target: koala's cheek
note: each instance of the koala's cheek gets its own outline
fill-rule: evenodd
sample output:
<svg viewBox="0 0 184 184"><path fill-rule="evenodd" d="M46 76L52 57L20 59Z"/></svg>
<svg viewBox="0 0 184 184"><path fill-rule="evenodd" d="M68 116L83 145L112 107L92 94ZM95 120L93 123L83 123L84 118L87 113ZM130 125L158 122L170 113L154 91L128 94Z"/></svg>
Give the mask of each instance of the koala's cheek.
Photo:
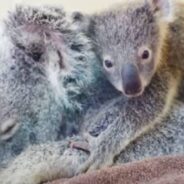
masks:
<svg viewBox="0 0 184 184"><path fill-rule="evenodd" d="M149 76L147 75L142 75L140 76L141 80L141 81L143 88L146 88L150 83L152 79L151 74Z"/></svg>
<svg viewBox="0 0 184 184"><path fill-rule="evenodd" d="M2 141L6 141L13 137L16 133L20 127L20 123L17 122L16 119L9 119L0 123L0 140Z"/></svg>

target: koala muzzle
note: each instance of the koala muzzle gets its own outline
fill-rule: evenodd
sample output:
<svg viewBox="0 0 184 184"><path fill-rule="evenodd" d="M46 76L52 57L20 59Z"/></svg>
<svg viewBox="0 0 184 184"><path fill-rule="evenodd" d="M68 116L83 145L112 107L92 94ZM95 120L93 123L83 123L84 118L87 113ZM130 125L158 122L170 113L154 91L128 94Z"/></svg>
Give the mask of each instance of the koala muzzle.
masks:
<svg viewBox="0 0 184 184"><path fill-rule="evenodd" d="M140 94L142 90L141 79L140 80L138 69L132 64L127 64L123 66L121 74L122 76L123 88L125 95L130 96L136 96Z"/></svg>

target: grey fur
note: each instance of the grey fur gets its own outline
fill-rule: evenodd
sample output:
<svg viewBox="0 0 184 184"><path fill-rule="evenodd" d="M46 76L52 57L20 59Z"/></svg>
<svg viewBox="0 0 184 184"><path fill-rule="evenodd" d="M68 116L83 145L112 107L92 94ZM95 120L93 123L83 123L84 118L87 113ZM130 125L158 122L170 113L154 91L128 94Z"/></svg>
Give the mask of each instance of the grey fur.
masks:
<svg viewBox="0 0 184 184"><path fill-rule="evenodd" d="M155 157L167 155L183 155L184 151L184 143L183 145L184 137L184 118L183 114L184 108L184 104L177 101L176 101L172 108L171 114L166 118L164 119L160 125L155 126L154 130L146 133L145 135L140 138L136 140L125 149L127 150L123 150L120 155L118 155L115 159L115 163L124 163L142 159Z"/></svg>
<svg viewBox="0 0 184 184"><path fill-rule="evenodd" d="M0 117L1 121L0 126L0 168L4 167L13 158L18 155L31 144L39 144L53 141L62 140L66 135L70 136L77 133L79 129L79 125L82 118L82 114L90 107L97 106L106 99L110 98L112 93L102 96L104 88L99 88L103 82L105 86L110 86L105 79L99 80L102 76L99 68L98 59L93 50L92 45L87 37L82 33L77 25L73 21L70 15L65 13L61 8L47 7L39 7L41 8L32 7L18 6L14 12L10 12L8 17L2 25L1 35L0 60ZM114 91L109 87L109 91Z"/></svg>
<svg viewBox="0 0 184 184"><path fill-rule="evenodd" d="M96 169L106 166L157 156L169 154L184 154L184 148L183 142L184 138L183 125L184 117L183 113L184 109L184 104L174 100L177 95L177 89L179 85L180 71L168 65L168 58L171 63L175 59L177 52L171 52L169 59L167 54L173 48L166 45L162 45L160 38L159 25L157 21L163 21L162 23L168 25L168 11L161 8L165 8L164 4L158 9L158 4L150 4L151 0L144 3L135 3L130 7L114 9L108 11L94 16L90 25L89 34L94 42L99 55L103 61L103 56L107 54L113 58L117 65L116 72L110 74L105 71L107 77L116 88L117 86L113 77L115 73L118 79L122 80L119 70L124 64L130 62L136 66L136 62L135 56L139 47L145 44L150 46L153 51L153 58L151 62L156 67L149 67L151 74L145 72L146 68L142 72L139 68L141 74L147 82L142 95L135 98L125 98L121 96L104 100L102 105L92 106L87 112L83 120L83 125L82 129L83 133L89 132L89 135L82 136L81 141L87 138L90 148L90 153L89 158L85 152L68 149L69 142L62 142L54 143L53 148L46 144L42 146L32 147L22 154L6 169L1 173L0 178L2 178L3 184L24 184L26 179L26 184L34 184L60 177L70 177L77 173L87 170ZM49 149L49 153L44 160L37 165L40 160L42 161L43 153ZM163 49L162 61L158 56L160 53L157 47ZM159 0L154 2L171 3L168 1ZM166 44L168 40L164 38L162 41ZM138 35L135 40L135 33L139 34ZM82 30L88 30L88 28L82 28ZM179 45L177 51L181 51ZM159 61L158 66L155 62ZM142 31L146 34L140 34ZM147 24L151 20L151 24ZM29 157L32 153L33 157ZM31 162L27 161L31 158ZM32 162L36 164L29 164Z"/></svg>
<svg viewBox="0 0 184 184"><path fill-rule="evenodd" d="M70 140L80 141L84 141L80 137L76 137L73 139L67 140L60 142L51 142L46 144L31 146L24 152L15 159L12 163L6 170L2 170L0 174L1 184L39 184L44 182L51 181L58 178L65 177L65 178L75 176L76 168L88 158L88 155L82 151L69 148Z"/></svg>

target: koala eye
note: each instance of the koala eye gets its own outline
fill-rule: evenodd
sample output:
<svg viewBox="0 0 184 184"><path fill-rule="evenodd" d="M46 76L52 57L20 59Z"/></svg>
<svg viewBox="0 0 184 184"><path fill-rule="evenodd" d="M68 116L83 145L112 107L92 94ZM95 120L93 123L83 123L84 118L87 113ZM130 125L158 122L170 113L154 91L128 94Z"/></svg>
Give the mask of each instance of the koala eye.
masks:
<svg viewBox="0 0 184 184"><path fill-rule="evenodd" d="M152 56L151 57L152 53L150 49L145 47L141 47L139 50L138 54L139 58L143 61L150 61Z"/></svg>
<svg viewBox="0 0 184 184"><path fill-rule="evenodd" d="M105 67L109 69L113 67L114 65L112 61L107 59L103 61L105 62L104 63Z"/></svg>
<svg viewBox="0 0 184 184"><path fill-rule="evenodd" d="M142 55L142 59L148 59L150 55L150 54L148 50L144 50Z"/></svg>

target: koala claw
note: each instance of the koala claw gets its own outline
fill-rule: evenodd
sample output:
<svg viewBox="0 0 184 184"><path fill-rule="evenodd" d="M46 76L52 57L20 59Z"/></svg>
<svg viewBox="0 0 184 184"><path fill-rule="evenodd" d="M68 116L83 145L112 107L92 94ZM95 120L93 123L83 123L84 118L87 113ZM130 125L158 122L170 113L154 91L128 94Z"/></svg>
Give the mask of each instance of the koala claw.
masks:
<svg viewBox="0 0 184 184"><path fill-rule="evenodd" d="M87 152L85 153L90 153L89 143L88 145L88 143L80 142L76 142L78 141L74 142L76 141L70 141L70 148L74 149L78 149Z"/></svg>

